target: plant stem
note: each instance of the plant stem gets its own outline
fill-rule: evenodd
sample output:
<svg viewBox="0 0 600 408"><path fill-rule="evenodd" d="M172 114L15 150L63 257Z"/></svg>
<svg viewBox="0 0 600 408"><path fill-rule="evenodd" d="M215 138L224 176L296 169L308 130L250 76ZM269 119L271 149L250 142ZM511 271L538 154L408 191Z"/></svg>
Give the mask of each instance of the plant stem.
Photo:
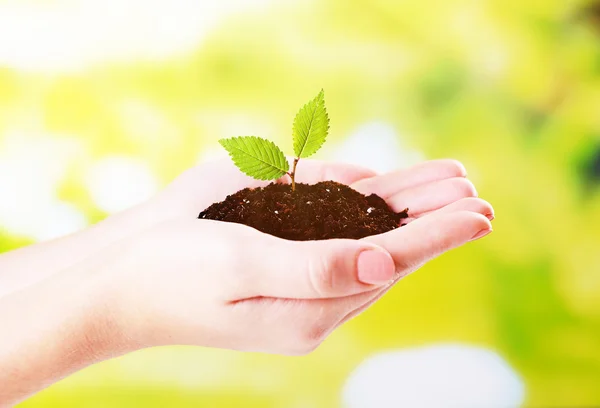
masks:
<svg viewBox="0 0 600 408"><path fill-rule="evenodd" d="M300 160L299 156L298 158L295 158L294 161L293 168L291 174L289 174L291 178L292 182L292 191L295 191L295 182L296 168L299 160Z"/></svg>

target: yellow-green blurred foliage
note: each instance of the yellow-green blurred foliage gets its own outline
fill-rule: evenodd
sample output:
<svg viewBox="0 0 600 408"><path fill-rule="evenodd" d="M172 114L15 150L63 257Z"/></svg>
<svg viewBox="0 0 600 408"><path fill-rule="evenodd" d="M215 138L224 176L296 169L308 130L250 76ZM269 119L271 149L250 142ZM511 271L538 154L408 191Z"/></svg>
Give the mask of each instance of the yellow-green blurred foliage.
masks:
<svg viewBox="0 0 600 408"><path fill-rule="evenodd" d="M381 121L394 125L406 144L428 158L453 157L464 162L481 195L495 206L494 235L441 257L408 278L371 309L331 336L315 353L302 359L188 348L150 350L94 366L32 398L23 407L130 406L250 406L331 407L339 405L340 388L350 372L365 357L377 351L443 341L464 342L497 350L516 370L525 382L528 406L567 406L600 404L600 110L600 29L592 15L583 13L584 1L458 0L385 1L381 0L329 0L272 3L224 18L192 49L159 59L104 61L76 71L39 71L0 66L0 142L10 134L33 135L77 140L79 146L58 186L59 197L75 205L93 222L104 216L91 199L80 174L90 162L108 155L132 155L148 164L163 184L196 162L204 151L218 148L215 140L233 133L259 134L290 147L290 123L298 106L324 87L332 122L331 139L338 142L364 122ZM10 250L28 241L6 231L0 235L0 250Z"/></svg>

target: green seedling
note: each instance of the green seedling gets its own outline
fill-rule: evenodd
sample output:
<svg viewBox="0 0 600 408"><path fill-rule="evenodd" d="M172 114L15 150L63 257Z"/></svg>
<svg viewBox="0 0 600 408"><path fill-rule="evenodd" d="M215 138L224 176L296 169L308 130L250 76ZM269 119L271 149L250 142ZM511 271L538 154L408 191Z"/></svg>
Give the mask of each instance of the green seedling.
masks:
<svg viewBox="0 0 600 408"><path fill-rule="evenodd" d="M315 98L302 107L296 115L293 124L293 144L295 155L291 172L289 163L282 150L269 140L254 136L244 136L218 140L220 144L227 150L234 163L241 171L249 176L259 180L272 180L277 179L287 174L291 178L292 191L295 191L296 183L295 179L297 166L301 158L306 158L317 152L322 146L326 139L329 129L329 118L325 107L324 94L322 89Z"/></svg>

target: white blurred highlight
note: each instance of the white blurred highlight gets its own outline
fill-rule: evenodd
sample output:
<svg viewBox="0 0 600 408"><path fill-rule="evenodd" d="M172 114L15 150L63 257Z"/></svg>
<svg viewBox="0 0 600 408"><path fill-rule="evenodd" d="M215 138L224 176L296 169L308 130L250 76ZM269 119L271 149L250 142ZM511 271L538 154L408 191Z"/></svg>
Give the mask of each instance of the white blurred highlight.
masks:
<svg viewBox="0 0 600 408"><path fill-rule="evenodd" d="M159 183L149 167L143 162L132 158L115 156L104 158L95 163L87 172L85 178L86 186L94 202L98 208L108 213L114 213L136 205L146 200L156 193Z"/></svg>
<svg viewBox="0 0 600 408"><path fill-rule="evenodd" d="M332 151L331 157L333 160L346 162L366 167L382 173L414 164L423 160L423 156L419 151L402 146L400 137L394 127L384 122L369 122L362 125L352 133L339 145Z"/></svg>
<svg viewBox="0 0 600 408"><path fill-rule="evenodd" d="M82 149L79 143L72 139L57 135L8 132L1 150L0 161L0 227L13 234L38 240L51 239L74 232L87 226L87 220L83 213L72 205L59 200L55 194L73 158L79 154Z"/></svg>
<svg viewBox="0 0 600 408"><path fill-rule="evenodd" d="M489 350L469 346L447 344L381 353L366 360L352 373L343 390L343 408L395 408L400 407L423 408L496 408L519 407L524 401L524 385L516 372L497 354Z"/></svg>
<svg viewBox="0 0 600 408"><path fill-rule="evenodd" d="M270 0L223 0L212 2L203 2L195 0L108 0L104 1L88 0L55 1L46 3L21 0L0 3L0 64L17 69L35 71L78 71L100 62L111 61L128 61L140 59L156 59L193 50L214 27L227 15L244 12L270 2Z"/></svg>

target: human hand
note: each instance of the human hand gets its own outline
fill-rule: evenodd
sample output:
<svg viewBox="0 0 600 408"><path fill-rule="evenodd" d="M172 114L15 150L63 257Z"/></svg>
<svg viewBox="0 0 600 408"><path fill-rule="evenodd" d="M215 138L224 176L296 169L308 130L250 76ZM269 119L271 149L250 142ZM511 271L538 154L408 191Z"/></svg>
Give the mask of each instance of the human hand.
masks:
<svg viewBox="0 0 600 408"><path fill-rule="evenodd" d="M397 210L412 202L412 220L408 226L383 234L357 241L343 240L296 242L283 240L242 225L186 218L166 222L134 238L110 274L117 301L118 317L125 336L140 347L167 344L188 344L289 354L300 354L312 350L336 327L362 311L390 288L392 284L437 255L489 232L493 212L489 203L473 197L476 193L471 183L465 180L463 167L452 161L430 162L412 170L358 180L352 187L365 192L375 192L387 198L389 204Z"/></svg>
<svg viewBox="0 0 600 408"><path fill-rule="evenodd" d="M244 175L227 158L195 167L185 172L152 199L125 211L111 216L99 223L78 233L52 241L28 247L3 255L0 265L4 271L0 278L0 297L33 284L82 261L114 243L167 220L183 217L194 218L209 205L245 187L257 187L269 183L257 181ZM379 176L370 170L351 165L305 160L298 172L298 181L309 183L332 180L346 184L366 194L377 193L387 200L397 212L409 206L411 215L415 217L463 198L475 195L473 186L465 177L464 167L453 160L428 161L411 168ZM473 202L469 205L474 207L487 205ZM280 182L289 182L285 176Z"/></svg>
<svg viewBox="0 0 600 408"><path fill-rule="evenodd" d="M409 206L411 218L407 226L361 240L339 240L300 242L282 240L243 225L196 219L198 210L253 182L235 171L215 186L209 166L190 171L151 201L76 235L2 256L4 297L0 290L0 325L8 335L0 337L0 384L0 406L7 406L88 365L143 347L168 344L188 344L299 355L313 350L336 327L366 309L402 277L443 252L490 232L491 205L477 198L473 185L464 178L464 168L454 161L434 161L382 176L351 166L313 162L301 178L308 182L331 179L348 184L362 193L378 193L397 211Z"/></svg>

